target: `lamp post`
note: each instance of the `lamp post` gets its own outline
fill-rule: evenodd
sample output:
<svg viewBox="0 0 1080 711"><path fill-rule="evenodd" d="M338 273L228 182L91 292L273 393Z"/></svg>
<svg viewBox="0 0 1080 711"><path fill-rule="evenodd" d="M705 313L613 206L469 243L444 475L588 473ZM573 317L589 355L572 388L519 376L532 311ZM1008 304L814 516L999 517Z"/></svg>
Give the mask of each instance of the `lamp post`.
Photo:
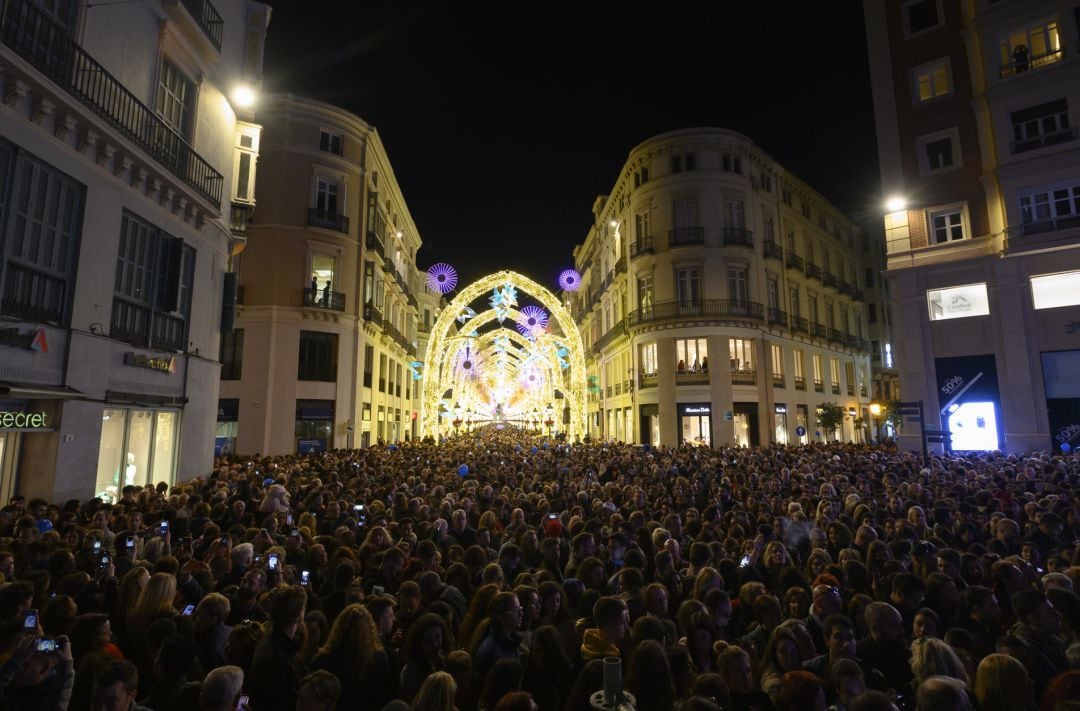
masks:
<svg viewBox="0 0 1080 711"><path fill-rule="evenodd" d="M876 442L880 441L879 431L878 430L877 419L880 415L882 411L882 407L879 403L873 402L869 406L870 416L871 414L871 428L873 435L873 441Z"/></svg>
<svg viewBox="0 0 1080 711"><path fill-rule="evenodd" d="M546 408L546 420L545 424L547 425L549 432L549 437L553 437L553 428L555 423L554 421L553 414L554 408L552 403L550 402Z"/></svg>

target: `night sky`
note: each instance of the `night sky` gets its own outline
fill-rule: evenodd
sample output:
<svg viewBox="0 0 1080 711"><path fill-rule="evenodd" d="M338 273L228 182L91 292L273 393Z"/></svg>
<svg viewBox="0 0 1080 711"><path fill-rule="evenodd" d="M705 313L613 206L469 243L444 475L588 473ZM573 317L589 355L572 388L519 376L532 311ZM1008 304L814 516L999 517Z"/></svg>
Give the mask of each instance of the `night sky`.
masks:
<svg viewBox="0 0 1080 711"><path fill-rule="evenodd" d="M352 111L378 128L424 245L416 260L422 270L438 260L452 263L467 282L499 268L515 268L552 287L559 270L572 264L572 249L588 234L594 197L609 192L631 148L652 135L679 128L713 125L741 131L856 220L876 212L881 199L861 4L852 0L819 3L726 1L669 3L399 1L275 0L268 34L264 91L285 91L320 99Z"/></svg>

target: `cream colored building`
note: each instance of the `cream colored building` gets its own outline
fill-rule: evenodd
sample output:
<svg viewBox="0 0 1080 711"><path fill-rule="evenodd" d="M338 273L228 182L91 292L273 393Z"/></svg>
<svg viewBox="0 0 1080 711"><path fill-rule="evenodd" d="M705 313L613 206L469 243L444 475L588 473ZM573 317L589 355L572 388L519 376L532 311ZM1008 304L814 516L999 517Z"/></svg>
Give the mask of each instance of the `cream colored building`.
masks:
<svg viewBox="0 0 1080 711"><path fill-rule="evenodd" d="M254 169L260 131L249 103L258 90L270 6L248 0L152 0L136 3L78 3L71 1L5 0L0 14L0 216L0 500L16 492L55 501L99 495L108 501L124 486L175 481L207 472L212 464L222 313L232 305L226 287L229 256L243 240L243 214L254 203Z"/></svg>
<svg viewBox="0 0 1080 711"><path fill-rule="evenodd" d="M924 402L930 425L950 430L954 449L1006 449L1013 452L1080 445L1080 272L1080 136L1076 128L1080 94L1080 33L1073 4L1042 0L998 2L987 0L864 0L884 197L889 201L884 221L890 286L896 318L896 356L904 400ZM921 447L918 425L906 427L902 441L910 450Z"/></svg>
<svg viewBox="0 0 1080 711"><path fill-rule="evenodd" d="M670 445L686 442L717 446L807 442L831 437L816 424L818 405L835 401L848 414L836 435L846 441L865 438L870 367L863 285L864 267L857 226L741 134L717 128L677 130L651 138L633 149L608 195L597 198L593 207L595 223L573 255L583 286L565 297L579 322L589 355L590 435L615 440Z"/></svg>
<svg viewBox="0 0 1080 711"><path fill-rule="evenodd" d="M415 360L419 280L414 261L421 242L376 129L348 111L317 101L283 93L264 98L259 112L265 127L259 167L260 205L249 227L249 244L237 260L242 297L236 331L223 342L221 399L218 415L218 451L277 454L367 445L380 439L394 441L415 437L417 400L409 366Z"/></svg>

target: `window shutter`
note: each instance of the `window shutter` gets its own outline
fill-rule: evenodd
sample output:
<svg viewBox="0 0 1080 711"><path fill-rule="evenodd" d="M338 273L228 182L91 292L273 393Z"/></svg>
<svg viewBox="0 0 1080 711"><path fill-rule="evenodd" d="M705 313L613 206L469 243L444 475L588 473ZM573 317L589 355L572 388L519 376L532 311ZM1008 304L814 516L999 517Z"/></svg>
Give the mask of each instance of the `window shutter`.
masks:
<svg viewBox="0 0 1080 711"><path fill-rule="evenodd" d="M179 291L184 243L182 239L163 235L160 267L159 292L157 302L158 310L167 313L177 311L179 307Z"/></svg>

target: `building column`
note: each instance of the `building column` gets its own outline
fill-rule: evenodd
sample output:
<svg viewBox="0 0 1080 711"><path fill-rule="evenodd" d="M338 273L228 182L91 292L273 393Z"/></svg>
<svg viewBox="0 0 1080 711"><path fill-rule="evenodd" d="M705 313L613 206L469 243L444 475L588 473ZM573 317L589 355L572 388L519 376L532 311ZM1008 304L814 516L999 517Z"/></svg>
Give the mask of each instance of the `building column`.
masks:
<svg viewBox="0 0 1080 711"><path fill-rule="evenodd" d="M676 388L676 366L677 362L674 341L671 337L657 338L657 382L660 430L660 445L677 446L679 442L679 425L676 408L677 393Z"/></svg>
<svg viewBox="0 0 1080 711"><path fill-rule="evenodd" d="M734 445L734 430L732 421L727 419L727 413L733 410L733 393L731 381L729 357L730 350L728 337L721 335L711 335L707 337L707 351L711 354L709 373L711 412L711 429L712 443L714 447L726 447Z"/></svg>

